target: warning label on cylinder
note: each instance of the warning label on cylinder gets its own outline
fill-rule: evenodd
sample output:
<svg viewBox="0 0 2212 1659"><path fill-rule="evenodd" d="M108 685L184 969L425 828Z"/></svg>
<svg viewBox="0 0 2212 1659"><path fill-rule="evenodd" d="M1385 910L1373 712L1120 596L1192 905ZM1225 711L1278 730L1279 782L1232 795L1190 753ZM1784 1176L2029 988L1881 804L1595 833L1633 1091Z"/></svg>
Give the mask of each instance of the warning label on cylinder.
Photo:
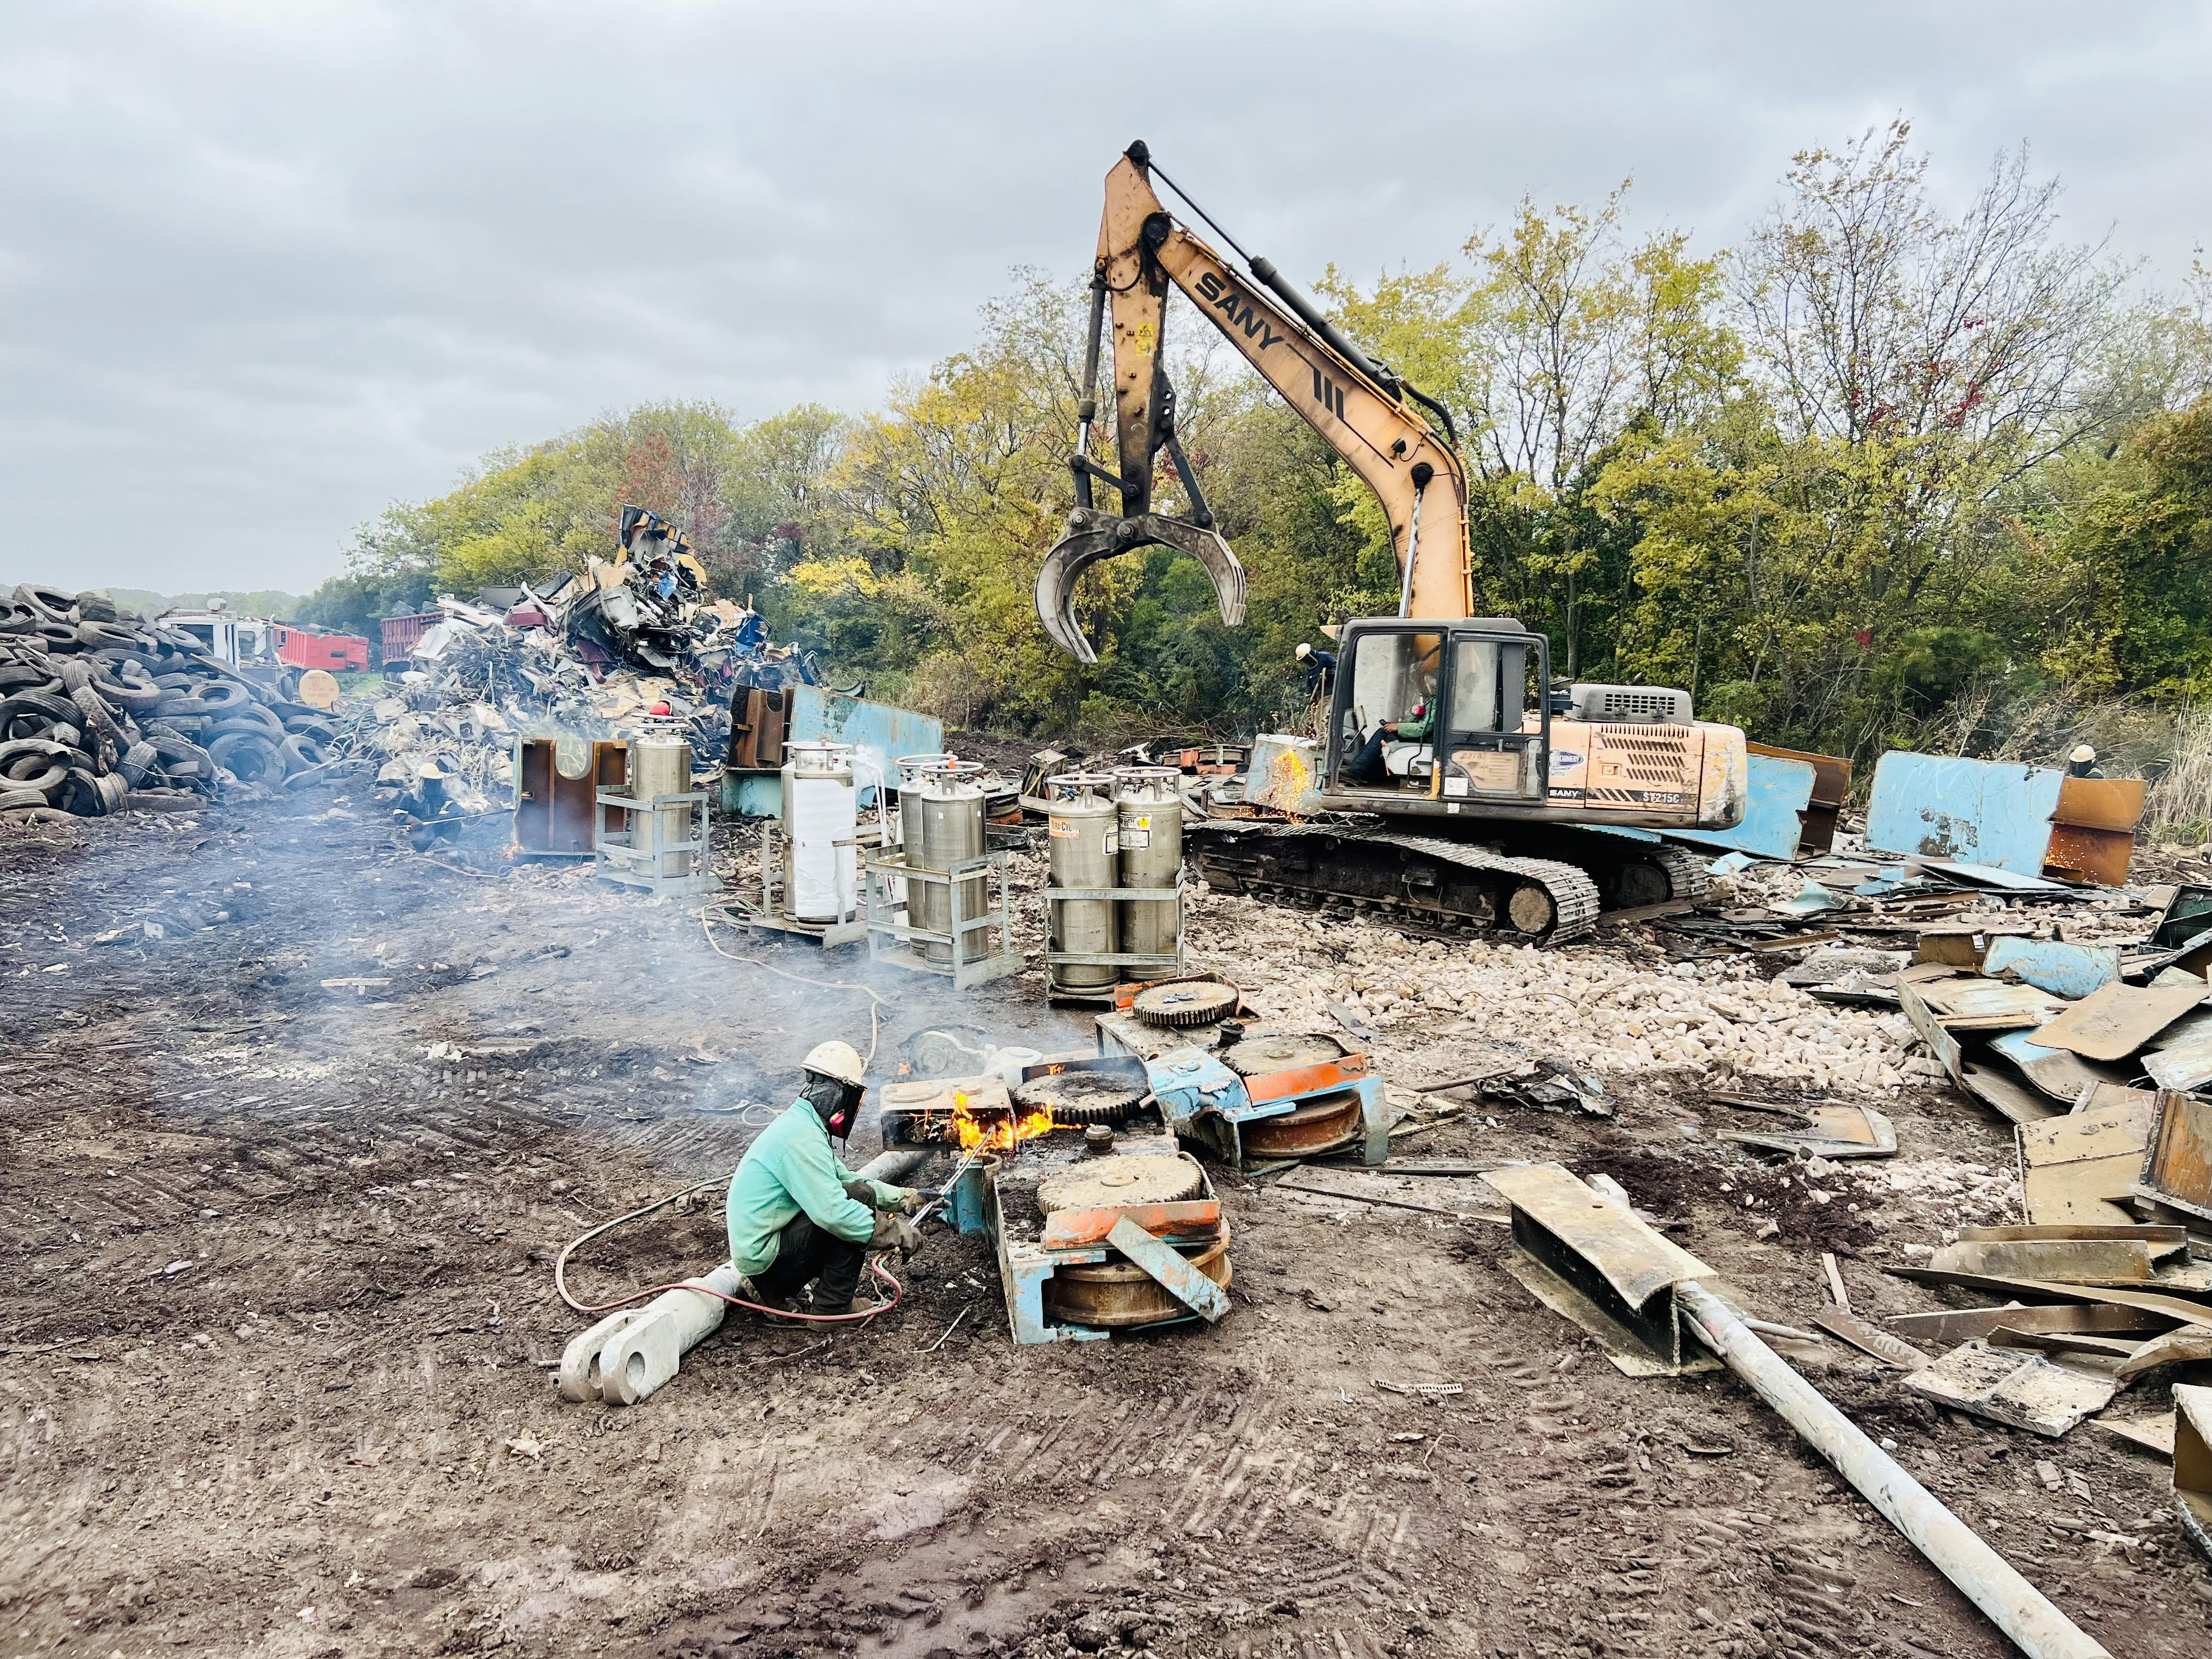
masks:
<svg viewBox="0 0 2212 1659"><path fill-rule="evenodd" d="M1062 817L1054 817L1048 818L1048 833L1053 838L1069 839L1078 838L1079 833L1078 826L1072 821Z"/></svg>
<svg viewBox="0 0 2212 1659"><path fill-rule="evenodd" d="M1127 850L1146 850L1149 848L1151 839L1147 820L1139 820L1136 825L1126 826L1121 830L1120 838L1121 848Z"/></svg>

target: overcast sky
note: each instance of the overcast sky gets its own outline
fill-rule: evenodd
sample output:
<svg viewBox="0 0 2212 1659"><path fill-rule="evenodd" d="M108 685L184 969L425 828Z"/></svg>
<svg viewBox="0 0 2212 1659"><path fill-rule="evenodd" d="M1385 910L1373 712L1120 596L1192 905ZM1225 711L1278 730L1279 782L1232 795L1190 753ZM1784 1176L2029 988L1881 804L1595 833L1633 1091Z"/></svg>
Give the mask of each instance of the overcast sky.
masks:
<svg viewBox="0 0 2212 1659"><path fill-rule="evenodd" d="M0 577L156 588L308 586L340 569L349 531L394 501L441 493L473 457L646 398L710 398L749 417L811 398L854 410L971 337L975 307L1024 263L1071 274L1087 268L1104 170L1135 137L1250 250L1308 279L1331 259L1356 273L1444 258L1521 197L1587 201L1632 173L1638 222L1670 222L1723 246L1767 203L1791 152L1908 113L1948 198L1971 193L1998 149L2027 140L2039 167L2063 178L2068 228L2180 278L2206 231L2212 172L2212 15L2198 4L1583 4L1194 3L599 4L70 2L0 10Z"/></svg>

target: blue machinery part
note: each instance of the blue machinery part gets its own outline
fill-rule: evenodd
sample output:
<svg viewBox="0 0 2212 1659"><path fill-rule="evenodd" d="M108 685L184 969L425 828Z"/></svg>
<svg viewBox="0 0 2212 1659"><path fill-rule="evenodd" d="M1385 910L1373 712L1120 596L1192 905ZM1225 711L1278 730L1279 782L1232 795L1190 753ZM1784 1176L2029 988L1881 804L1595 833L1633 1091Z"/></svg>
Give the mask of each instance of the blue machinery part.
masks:
<svg viewBox="0 0 2212 1659"><path fill-rule="evenodd" d="M1058 1246L1010 1236L997 1184L998 1160L984 1158L964 1170L955 1182L946 1212L963 1233L984 1233L994 1249L1014 1342L1022 1346L1102 1340L1113 1331L1055 1318L1046 1309L1045 1285L1061 1268L1123 1259L1136 1262L1194 1312L1182 1319L1154 1322L1141 1328L1149 1330L1200 1320L1214 1323L1229 1310L1225 1291L1198 1273L1171 1246L1180 1236L1170 1223L1161 1237L1125 1216L1110 1213L1113 1225L1090 1228L1097 1241ZM1194 1238L1212 1233L1220 1227L1218 1200L1208 1182L1202 1202L1179 1207L1212 1212L1212 1220L1188 1223ZM1134 1252L1109 1247L1109 1240L1123 1228L1142 1231L1144 1243Z"/></svg>

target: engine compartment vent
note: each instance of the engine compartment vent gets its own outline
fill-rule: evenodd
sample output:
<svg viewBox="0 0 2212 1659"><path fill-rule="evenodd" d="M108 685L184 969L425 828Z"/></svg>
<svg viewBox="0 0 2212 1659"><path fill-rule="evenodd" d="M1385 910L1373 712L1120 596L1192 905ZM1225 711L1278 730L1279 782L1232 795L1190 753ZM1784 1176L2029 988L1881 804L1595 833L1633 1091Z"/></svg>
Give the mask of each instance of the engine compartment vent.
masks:
<svg viewBox="0 0 2212 1659"><path fill-rule="evenodd" d="M1690 694L1677 689L1649 686L1576 683L1569 690L1574 717L1592 723L1626 722L1641 724L1688 726L1693 723Z"/></svg>

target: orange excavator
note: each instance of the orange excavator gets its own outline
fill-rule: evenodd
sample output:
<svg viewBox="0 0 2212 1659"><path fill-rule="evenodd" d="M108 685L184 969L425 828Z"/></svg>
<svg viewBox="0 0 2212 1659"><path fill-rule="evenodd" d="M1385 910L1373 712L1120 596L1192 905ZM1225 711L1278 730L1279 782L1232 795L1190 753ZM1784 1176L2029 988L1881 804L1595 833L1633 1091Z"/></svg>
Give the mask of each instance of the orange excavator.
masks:
<svg viewBox="0 0 2212 1659"><path fill-rule="evenodd" d="M1249 257L1157 167L1141 140L1109 172L1094 273L1078 444L1070 460L1077 502L1036 580L1038 617L1054 641L1085 662L1096 659L1073 609L1080 574L1102 559L1158 544L1190 554L1209 570L1224 623L1243 623L1245 574L1215 523L1175 428L1175 398L1161 353L1170 288L1179 289L1372 489L1384 510L1401 575L1397 615L1347 621L1340 629L1332 697L1319 746L1262 738L1249 799L1284 810L1279 820L1212 818L1189 833L1200 872L1218 889L1362 911L1407 931L1444 937L1477 930L1534 943L1563 943L1590 931L1601 910L1665 902L1703 891L1707 856L1663 843L1656 831L1729 830L1741 821L1747 785L1746 738L1736 727L1694 720L1687 693L1666 688L1592 684L1553 687L1547 638L1509 618L1474 617L1466 477L1449 411L1351 341L1266 259ZM1091 459L1102 337L1110 312L1117 471ZM1156 178L1237 253L1246 276L1161 204ZM1155 463L1165 451L1188 505L1181 516L1154 511ZM1118 493L1118 513L1097 506L1096 484Z"/></svg>

